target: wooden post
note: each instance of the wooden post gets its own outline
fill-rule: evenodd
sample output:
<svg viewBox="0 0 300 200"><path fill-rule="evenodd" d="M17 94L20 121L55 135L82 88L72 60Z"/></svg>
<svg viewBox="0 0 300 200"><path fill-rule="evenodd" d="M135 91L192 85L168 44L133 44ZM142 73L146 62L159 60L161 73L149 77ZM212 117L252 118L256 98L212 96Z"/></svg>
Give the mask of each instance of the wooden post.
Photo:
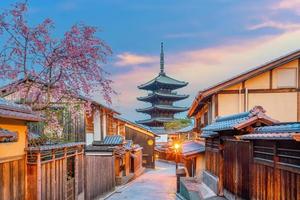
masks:
<svg viewBox="0 0 300 200"><path fill-rule="evenodd" d="M50 186L52 191L51 192L51 197L52 199L56 199L57 198L56 187L57 186L56 183L55 168L56 170L55 165L55 152L56 151L52 150L52 154L51 169L51 186Z"/></svg>
<svg viewBox="0 0 300 200"><path fill-rule="evenodd" d="M276 142L274 142L273 146L274 150L273 148L274 154L274 166L273 170L274 174L274 190L273 194L275 195L274 198L276 200L280 200L280 195L281 197L280 192L281 192L280 187L280 169L278 169L277 164L279 160L279 157L277 155L277 147Z"/></svg>
<svg viewBox="0 0 300 200"><path fill-rule="evenodd" d="M41 154L39 151L37 154L37 200L41 200L42 188L41 171Z"/></svg>
<svg viewBox="0 0 300 200"><path fill-rule="evenodd" d="M75 157L75 161L74 166L75 164L74 168L75 166L75 193L74 191L75 195L75 200L79 199L78 198L78 166L79 168L78 161L78 151L76 148Z"/></svg>
<svg viewBox="0 0 300 200"><path fill-rule="evenodd" d="M224 159L223 155L224 149L224 145L222 144L220 144L219 149L219 182L218 187L219 185L219 195L222 196L224 195L224 190L223 192L224 185L223 187L224 171Z"/></svg>
<svg viewBox="0 0 300 200"><path fill-rule="evenodd" d="M68 195L67 197L67 153L66 148L64 148L64 152L63 163L63 189L64 187L63 191L64 199L67 199Z"/></svg>

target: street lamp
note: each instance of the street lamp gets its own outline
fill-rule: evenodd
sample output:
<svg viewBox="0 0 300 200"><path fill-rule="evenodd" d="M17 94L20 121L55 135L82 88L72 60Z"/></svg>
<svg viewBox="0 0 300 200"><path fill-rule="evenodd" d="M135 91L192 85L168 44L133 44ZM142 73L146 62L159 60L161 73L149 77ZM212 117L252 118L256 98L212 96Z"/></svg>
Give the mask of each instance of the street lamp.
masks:
<svg viewBox="0 0 300 200"><path fill-rule="evenodd" d="M175 157L176 167L176 171L178 169L178 165L177 158L178 151L180 147L180 144L176 143L174 144L175 152Z"/></svg>

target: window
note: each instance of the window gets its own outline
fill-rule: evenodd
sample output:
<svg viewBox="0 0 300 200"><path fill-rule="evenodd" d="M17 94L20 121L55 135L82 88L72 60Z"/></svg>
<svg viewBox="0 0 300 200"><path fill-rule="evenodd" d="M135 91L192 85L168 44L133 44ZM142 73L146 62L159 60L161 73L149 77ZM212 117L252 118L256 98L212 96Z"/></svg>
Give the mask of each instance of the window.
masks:
<svg viewBox="0 0 300 200"><path fill-rule="evenodd" d="M297 85L297 74L296 76L297 69L292 69L292 68L290 69L278 69L277 74L277 87L280 88L295 88Z"/></svg>

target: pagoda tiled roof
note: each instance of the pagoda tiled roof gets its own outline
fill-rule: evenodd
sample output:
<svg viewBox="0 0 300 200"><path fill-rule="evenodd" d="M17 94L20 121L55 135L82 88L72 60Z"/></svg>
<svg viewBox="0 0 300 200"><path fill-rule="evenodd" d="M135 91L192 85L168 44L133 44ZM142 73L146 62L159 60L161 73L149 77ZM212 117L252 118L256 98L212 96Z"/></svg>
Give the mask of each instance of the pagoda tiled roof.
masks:
<svg viewBox="0 0 300 200"><path fill-rule="evenodd" d="M137 109L137 112L145 112L143 113L152 112L154 110L162 110L167 111L182 112L187 110L189 109L185 107L181 107L169 105L156 105L149 107L145 108Z"/></svg>
<svg viewBox="0 0 300 200"><path fill-rule="evenodd" d="M241 139L258 140L256 139L271 140L293 140L295 137L300 135L300 124L299 122L295 122L293 123L283 123L275 124L270 126L266 126L255 128L253 133L240 136Z"/></svg>
<svg viewBox="0 0 300 200"><path fill-rule="evenodd" d="M170 99L175 101L185 99L189 97L189 95L181 95L174 93L164 93L158 92L154 92L148 95L149 96L141 97L136 98L141 101L147 101L145 102L151 101L156 98L166 99Z"/></svg>
<svg viewBox="0 0 300 200"><path fill-rule="evenodd" d="M159 122L163 123L173 121L171 120L175 120L172 118L156 117L153 118L142 120L137 121L137 123L144 124L150 124L155 122Z"/></svg>
<svg viewBox="0 0 300 200"><path fill-rule="evenodd" d="M169 88L176 89L186 86L188 83L183 81L179 81L168 76L164 73L160 73L157 77L146 83L139 86L137 87L140 89L149 90L153 90L165 87Z"/></svg>
<svg viewBox="0 0 300 200"><path fill-rule="evenodd" d="M220 117L217 118L212 124L208 125L202 129L203 132L201 136L204 137L212 137L218 135L218 132L232 130L239 130L243 128L252 124L254 124L259 121L267 125L269 125L279 122L277 121L272 119L265 115L265 111L261 106L257 106L250 110L250 111L237 114Z"/></svg>

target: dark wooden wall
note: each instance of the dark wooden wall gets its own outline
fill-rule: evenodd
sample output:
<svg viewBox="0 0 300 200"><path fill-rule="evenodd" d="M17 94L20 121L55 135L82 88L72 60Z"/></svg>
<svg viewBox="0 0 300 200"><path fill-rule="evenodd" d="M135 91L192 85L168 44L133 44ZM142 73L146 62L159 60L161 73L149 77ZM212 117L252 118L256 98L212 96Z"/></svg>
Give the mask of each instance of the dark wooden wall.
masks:
<svg viewBox="0 0 300 200"><path fill-rule="evenodd" d="M300 200L300 146L299 142L293 141L254 141L252 146L253 150L253 155L252 164L250 165L251 183L251 197L254 199L259 199L264 200L273 199L278 200L282 199L291 200Z"/></svg>
<svg viewBox="0 0 300 200"><path fill-rule="evenodd" d="M6 200L15 199L24 199L25 197L25 159L23 156L23 158L6 162L0 163L0 199Z"/></svg>
<svg viewBox="0 0 300 200"><path fill-rule="evenodd" d="M94 199L99 196L103 194L113 190L115 187L115 182L114 161L114 157L112 156L102 156L86 155L85 158L85 200L89 200Z"/></svg>
<svg viewBox="0 0 300 200"><path fill-rule="evenodd" d="M208 171L216 176L219 176L220 168L220 158L219 151L220 153L219 146L219 139L206 139L206 146L205 157L207 158L205 164L207 172Z"/></svg>
<svg viewBox="0 0 300 200"><path fill-rule="evenodd" d="M129 140L132 140L135 144L139 144L142 148L143 146L143 166L149 168L155 168L154 148L155 144L155 138L153 137L140 132L129 127L125 127L125 138ZM148 140L153 140L153 145L148 145Z"/></svg>
<svg viewBox="0 0 300 200"><path fill-rule="evenodd" d="M250 143L246 141L239 141L229 140L224 142L224 174L225 172L224 179L224 188L233 194L246 199L250 199L249 184L250 180L249 179L249 170L250 148Z"/></svg>

